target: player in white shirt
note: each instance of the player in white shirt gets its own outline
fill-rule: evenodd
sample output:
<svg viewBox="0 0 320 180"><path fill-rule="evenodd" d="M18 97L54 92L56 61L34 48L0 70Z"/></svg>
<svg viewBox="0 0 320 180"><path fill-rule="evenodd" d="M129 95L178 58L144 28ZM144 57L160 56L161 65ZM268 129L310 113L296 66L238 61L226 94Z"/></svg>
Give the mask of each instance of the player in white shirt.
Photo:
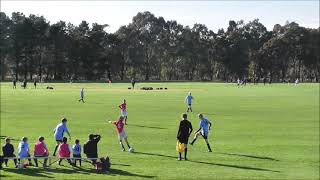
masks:
<svg viewBox="0 0 320 180"><path fill-rule="evenodd" d="M84 88L82 88L80 92L80 99L78 101L80 102L81 100L84 104L85 103L84 98Z"/></svg>
<svg viewBox="0 0 320 180"><path fill-rule="evenodd" d="M29 157L30 157L29 148L28 139L27 137L23 137L21 140L21 141L18 146L18 157L21 158L29 158L28 160L29 162L29 166L32 166L31 159ZM20 165L20 159L18 159L19 163Z"/></svg>
<svg viewBox="0 0 320 180"><path fill-rule="evenodd" d="M70 140L71 140L71 136L68 129L66 125L67 124L67 120L68 119L64 118L60 121L62 122L58 124L54 130L54 136L56 141L56 145L53 155L54 157L56 154L56 152L58 148L60 143L62 143L63 137L64 137L64 133L65 131L68 135Z"/></svg>
<svg viewBox="0 0 320 180"><path fill-rule="evenodd" d="M241 83L240 79L238 77L237 82L237 83L238 89Z"/></svg>
<svg viewBox="0 0 320 180"><path fill-rule="evenodd" d="M298 77L295 81L295 85L296 87L299 83L299 81Z"/></svg>

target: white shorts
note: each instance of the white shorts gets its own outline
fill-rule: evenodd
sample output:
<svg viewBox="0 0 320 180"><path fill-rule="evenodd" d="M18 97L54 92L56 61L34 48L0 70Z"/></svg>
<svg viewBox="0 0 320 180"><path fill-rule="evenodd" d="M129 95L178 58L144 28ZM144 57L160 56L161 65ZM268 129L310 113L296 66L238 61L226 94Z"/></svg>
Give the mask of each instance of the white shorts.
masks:
<svg viewBox="0 0 320 180"><path fill-rule="evenodd" d="M127 112L125 111L121 111L121 116L125 117L126 115L127 117Z"/></svg>
<svg viewBox="0 0 320 180"><path fill-rule="evenodd" d="M124 130L122 132L118 134L119 141L120 140L121 140L128 137Z"/></svg>

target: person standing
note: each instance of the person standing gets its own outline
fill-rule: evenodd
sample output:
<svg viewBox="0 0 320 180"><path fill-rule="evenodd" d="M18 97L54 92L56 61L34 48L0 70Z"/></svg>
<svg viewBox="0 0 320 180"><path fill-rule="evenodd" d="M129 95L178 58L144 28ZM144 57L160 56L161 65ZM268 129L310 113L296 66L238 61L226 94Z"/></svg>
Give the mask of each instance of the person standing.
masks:
<svg viewBox="0 0 320 180"><path fill-rule="evenodd" d="M28 80L24 79L23 84L23 88L26 89L27 85L27 81Z"/></svg>
<svg viewBox="0 0 320 180"><path fill-rule="evenodd" d="M192 145L193 145L197 139L200 134L204 139L207 145L209 153L210 152L212 152L210 145L208 141L208 135L209 131L211 128L212 124L208 119L204 118L202 114L199 114L198 116L200 120L199 128L195 133L195 135L193 141L189 144Z"/></svg>
<svg viewBox="0 0 320 180"><path fill-rule="evenodd" d="M84 100L84 88L82 88L80 92L80 96L79 103L81 100L84 104L85 103Z"/></svg>
<svg viewBox="0 0 320 180"><path fill-rule="evenodd" d="M16 79L14 77L13 82L13 89L16 89Z"/></svg>
<svg viewBox="0 0 320 180"><path fill-rule="evenodd" d="M56 154L56 152L61 142L62 143L63 141L64 133L65 131L68 135L70 140L71 140L71 136L67 127L67 120L68 119L64 118L60 121L62 122L58 124L54 130L54 136L56 141L56 145L53 155L54 157Z"/></svg>
<svg viewBox="0 0 320 180"><path fill-rule="evenodd" d="M134 78L131 79L132 88L133 90L136 82Z"/></svg>
<svg viewBox="0 0 320 180"><path fill-rule="evenodd" d="M34 84L33 82L34 85L35 90L37 85L37 80L35 79L34 80Z"/></svg>
<svg viewBox="0 0 320 180"><path fill-rule="evenodd" d="M85 155L86 153L87 158L98 158L98 150L97 145L101 138L101 136L99 135L90 134L89 136L89 140L85 143L83 148ZM95 165L97 161L96 159L92 159L92 164Z"/></svg>
<svg viewBox="0 0 320 180"><path fill-rule="evenodd" d="M187 120L187 115L188 114L184 113L182 115L182 120L180 122L178 131L177 136L177 140L182 144L184 144L184 157L186 161L187 159L187 146L189 137L193 130L191 122ZM179 152L179 155L178 160L180 161L182 159L181 156L181 152Z"/></svg>
<svg viewBox="0 0 320 180"><path fill-rule="evenodd" d="M76 163L78 160L81 168L81 147L80 142L77 138L75 141L75 143L72 148L73 154L73 158L75 158L74 160L74 164L76 167Z"/></svg>
<svg viewBox="0 0 320 180"><path fill-rule="evenodd" d="M124 122L126 126L127 124L127 115L126 106L127 108L126 100L124 99L122 104L121 104L118 106L120 109L121 116L124 118Z"/></svg>
<svg viewBox="0 0 320 180"><path fill-rule="evenodd" d="M194 98L193 97L191 94L191 92L189 92L185 99L185 101L187 104L188 105L187 112L189 112L189 109L191 113L192 111L192 103Z"/></svg>

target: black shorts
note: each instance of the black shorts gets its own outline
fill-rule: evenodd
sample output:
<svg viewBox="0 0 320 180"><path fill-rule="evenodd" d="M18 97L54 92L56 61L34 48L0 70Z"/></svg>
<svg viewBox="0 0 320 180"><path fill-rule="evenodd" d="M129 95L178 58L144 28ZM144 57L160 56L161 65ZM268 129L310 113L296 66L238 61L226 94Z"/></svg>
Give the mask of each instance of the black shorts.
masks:
<svg viewBox="0 0 320 180"><path fill-rule="evenodd" d="M192 104L189 104L187 105L191 107Z"/></svg>
<svg viewBox="0 0 320 180"><path fill-rule="evenodd" d="M62 140L56 140L57 143L62 143L64 141Z"/></svg>
<svg viewBox="0 0 320 180"><path fill-rule="evenodd" d="M188 144L188 141L189 137L185 136L187 137L180 137L178 138L179 142L184 144Z"/></svg>
<svg viewBox="0 0 320 180"><path fill-rule="evenodd" d="M81 154L73 154L73 158L81 158Z"/></svg>

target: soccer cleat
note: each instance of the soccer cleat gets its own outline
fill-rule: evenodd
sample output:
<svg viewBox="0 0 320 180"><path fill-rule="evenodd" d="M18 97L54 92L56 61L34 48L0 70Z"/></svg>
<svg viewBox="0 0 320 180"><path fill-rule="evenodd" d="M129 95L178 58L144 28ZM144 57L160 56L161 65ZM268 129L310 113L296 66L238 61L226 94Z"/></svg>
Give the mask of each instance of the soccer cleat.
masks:
<svg viewBox="0 0 320 180"><path fill-rule="evenodd" d="M193 146L193 143L192 142L188 143Z"/></svg>
<svg viewBox="0 0 320 180"><path fill-rule="evenodd" d="M125 148L124 148L120 151L124 152L125 150Z"/></svg>
<svg viewBox="0 0 320 180"><path fill-rule="evenodd" d="M185 161L188 161L188 158L185 158Z"/></svg>
<svg viewBox="0 0 320 180"><path fill-rule="evenodd" d="M180 157L176 160L181 161L181 158Z"/></svg>
<svg viewBox="0 0 320 180"><path fill-rule="evenodd" d="M211 148L209 151L208 149L208 152L212 152Z"/></svg>

